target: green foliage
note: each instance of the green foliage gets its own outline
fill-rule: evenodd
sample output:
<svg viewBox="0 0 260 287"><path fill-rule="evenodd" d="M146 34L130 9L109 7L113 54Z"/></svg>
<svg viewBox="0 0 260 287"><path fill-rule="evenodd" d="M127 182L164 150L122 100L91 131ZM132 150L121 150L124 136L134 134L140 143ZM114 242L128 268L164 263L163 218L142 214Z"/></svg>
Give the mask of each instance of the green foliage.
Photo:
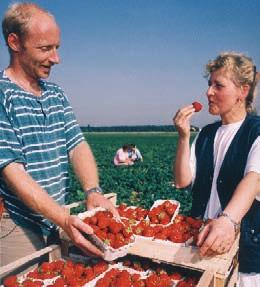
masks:
<svg viewBox="0 0 260 287"><path fill-rule="evenodd" d="M141 206L149 208L156 199L175 199L181 201L182 212L186 214L189 212L191 205L191 198L188 190L177 190L172 184L173 180L172 169L172 165L175 155L178 134L174 133L85 133L86 138L91 147L97 162L100 179L100 184L105 192L113 192L117 193L118 203L126 202L129 205ZM117 149L121 147L125 143L135 143L143 155L144 161L139 162L132 166L125 166L117 167L113 165L113 158ZM75 175L71 171L71 177L72 181L70 202L83 200L84 196L79 184L75 178Z"/></svg>

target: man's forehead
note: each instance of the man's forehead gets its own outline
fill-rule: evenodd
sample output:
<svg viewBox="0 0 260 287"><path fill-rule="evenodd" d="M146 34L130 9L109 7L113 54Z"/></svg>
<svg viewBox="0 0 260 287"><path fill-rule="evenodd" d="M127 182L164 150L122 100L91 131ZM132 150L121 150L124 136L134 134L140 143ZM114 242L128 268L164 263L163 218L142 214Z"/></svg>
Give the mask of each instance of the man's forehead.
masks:
<svg viewBox="0 0 260 287"><path fill-rule="evenodd" d="M38 33L45 32L52 28L56 28L59 29L57 24L56 24L55 20L52 16L48 14L38 10L31 18L29 22L28 29L28 33Z"/></svg>

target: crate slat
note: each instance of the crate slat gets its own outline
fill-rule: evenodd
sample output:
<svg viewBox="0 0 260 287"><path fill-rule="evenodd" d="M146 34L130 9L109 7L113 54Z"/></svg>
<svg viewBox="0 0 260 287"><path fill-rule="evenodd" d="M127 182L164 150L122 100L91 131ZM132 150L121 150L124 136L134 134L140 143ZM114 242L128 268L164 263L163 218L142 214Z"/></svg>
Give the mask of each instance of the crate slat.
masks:
<svg viewBox="0 0 260 287"><path fill-rule="evenodd" d="M10 272L15 269L41 256L49 253L51 260L54 260L61 257L60 253L60 249L59 245L56 245L54 244L35 252L31 254L18 259L0 268L0 277L4 275L6 273Z"/></svg>
<svg viewBox="0 0 260 287"><path fill-rule="evenodd" d="M233 259L236 254L238 250L238 246L239 238L237 238L230 251L226 254L216 256L208 258L202 257L199 254L197 247L189 246L183 246L176 244L163 244L158 241L148 240L145 238L143 239L139 237L129 251L130 255L131 254L158 260L183 266L201 270L207 270L222 274L225 276L228 271Z"/></svg>

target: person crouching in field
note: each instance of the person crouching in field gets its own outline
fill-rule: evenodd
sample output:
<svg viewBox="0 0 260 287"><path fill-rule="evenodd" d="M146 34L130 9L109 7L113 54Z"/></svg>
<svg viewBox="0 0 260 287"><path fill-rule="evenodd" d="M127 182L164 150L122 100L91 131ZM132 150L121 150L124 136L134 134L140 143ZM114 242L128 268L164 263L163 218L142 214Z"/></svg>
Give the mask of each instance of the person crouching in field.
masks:
<svg viewBox="0 0 260 287"><path fill-rule="evenodd" d="M173 120L179 134L175 166L176 188L183 188L191 185L192 197L192 216L212 219L199 234L197 244L200 248L201 256L210 256L227 252L234 242L236 234L240 228L239 257L239 287L260 286L260 142L260 117L251 114L253 101L256 95L256 86L260 78L255 66L251 59L242 54L234 52L225 52L208 62L206 68L208 83L207 96L210 115L220 116L220 121L205 126L199 133L192 144L191 149L189 145L190 135L190 120L194 114L195 110L192 104L179 109Z"/></svg>
<svg viewBox="0 0 260 287"><path fill-rule="evenodd" d="M130 145L129 144L125 144L121 147L123 148L118 149L114 157L114 159L113 161L115 166L126 166L135 164L133 159L129 157L129 150L131 150L132 149Z"/></svg>
<svg viewBox="0 0 260 287"><path fill-rule="evenodd" d="M129 155L129 159L130 157L134 162L141 161L142 163L143 159L142 155L140 151L136 146L135 144L130 144L131 149L128 151Z"/></svg>

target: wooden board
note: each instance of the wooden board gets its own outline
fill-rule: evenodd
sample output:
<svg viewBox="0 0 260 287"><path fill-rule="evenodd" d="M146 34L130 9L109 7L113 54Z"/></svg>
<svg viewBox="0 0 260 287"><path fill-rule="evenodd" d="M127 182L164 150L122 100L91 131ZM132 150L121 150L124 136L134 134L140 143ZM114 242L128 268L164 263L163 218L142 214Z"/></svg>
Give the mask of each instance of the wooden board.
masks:
<svg viewBox="0 0 260 287"><path fill-rule="evenodd" d="M50 245L50 246L23 257L16 260L4 266L0 267L0 279L1 279L6 276L7 276L14 270L20 267L21 267L29 262L33 261L34 259L38 258L43 255L48 254L49 256L49 261L57 260L57 259L61 258L61 253L60 246L58 245Z"/></svg>
<svg viewBox="0 0 260 287"><path fill-rule="evenodd" d="M130 254L136 255L153 259L169 263L172 263L183 266L200 270L208 270L212 272L217 273L223 274L223 276L227 276L230 270L229 270L235 256L237 254L239 238L237 238L230 251L226 254L208 258L199 256L199 252L197 247L189 246L182 246L178 244L171 243L163 244L159 241L152 240L148 240L144 238L139 237L129 251Z"/></svg>

